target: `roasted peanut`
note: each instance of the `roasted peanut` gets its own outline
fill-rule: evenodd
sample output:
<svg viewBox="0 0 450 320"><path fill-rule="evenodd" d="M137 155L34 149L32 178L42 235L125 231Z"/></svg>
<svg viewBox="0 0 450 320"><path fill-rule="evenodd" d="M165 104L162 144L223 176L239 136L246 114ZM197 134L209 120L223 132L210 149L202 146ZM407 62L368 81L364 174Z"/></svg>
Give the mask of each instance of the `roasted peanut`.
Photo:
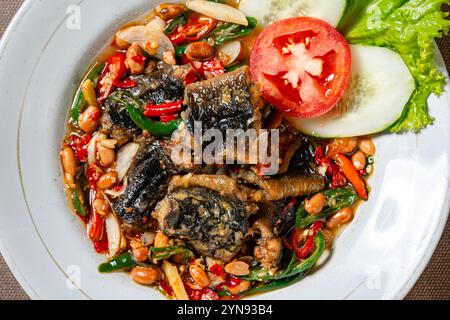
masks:
<svg viewBox="0 0 450 320"><path fill-rule="evenodd" d="M126 56L126 64L129 68L130 72L134 75L138 75L143 73L145 69L145 62L146 60L142 50L139 45L135 44L133 44L127 49Z"/></svg>
<svg viewBox="0 0 450 320"><path fill-rule="evenodd" d="M132 279L133 280L139 284L144 285L151 285L155 283L158 279L160 274L158 270L154 268L150 267L136 267L131 270L130 275Z"/></svg>
<svg viewBox="0 0 450 320"><path fill-rule="evenodd" d="M340 153L345 154L349 154L353 153L358 145L358 140L355 138L341 138L337 139L334 139L328 146L328 155L331 155Z"/></svg>
<svg viewBox="0 0 450 320"><path fill-rule="evenodd" d="M190 265L189 268L189 272L192 278L197 284L203 288L205 288L209 286L211 282L210 278L209 277L206 273L200 266L196 265Z"/></svg>
<svg viewBox="0 0 450 320"><path fill-rule="evenodd" d="M235 262L228 263L225 267L225 271L229 274L236 276L245 276L249 274L250 272L250 268L248 264L244 262L240 261L233 261Z"/></svg>
<svg viewBox="0 0 450 320"><path fill-rule="evenodd" d="M102 216L106 216L110 213L111 209L108 203L102 198L98 198L94 200L93 205L97 213L101 215Z"/></svg>
<svg viewBox="0 0 450 320"><path fill-rule="evenodd" d="M72 177L73 177L77 174L78 168L77 161L75 155L73 151L70 147L65 147L61 152L61 159L64 171L65 172Z"/></svg>
<svg viewBox="0 0 450 320"><path fill-rule="evenodd" d="M97 151L99 160L101 165L106 167L112 165L114 162L116 157L115 152L114 150L107 148L100 144L97 147Z"/></svg>
<svg viewBox="0 0 450 320"><path fill-rule="evenodd" d="M363 139L359 141L359 148L362 152L368 156L374 156L376 152L376 148L373 142L369 139Z"/></svg>
<svg viewBox="0 0 450 320"><path fill-rule="evenodd" d="M162 4L157 6L155 10L158 17L167 21L178 17L182 15L186 9L185 5L179 4Z"/></svg>
<svg viewBox="0 0 450 320"><path fill-rule="evenodd" d="M228 291L233 295L237 295L250 289L251 285L251 282L249 281L242 281L241 283L234 287L228 287Z"/></svg>
<svg viewBox="0 0 450 320"><path fill-rule="evenodd" d="M365 154L361 151L357 151L356 153L352 155L352 162L356 170L363 170L366 166L366 158Z"/></svg>
<svg viewBox="0 0 450 320"><path fill-rule="evenodd" d="M155 237L154 247L157 248L164 248L169 246L169 242L170 240L163 232L159 231L158 231Z"/></svg>
<svg viewBox="0 0 450 320"><path fill-rule="evenodd" d="M116 184L118 179L118 175L117 172L113 171L112 171L110 172L109 172L100 177L99 181L97 183L97 187L104 190L112 187Z"/></svg>
<svg viewBox="0 0 450 320"><path fill-rule="evenodd" d="M163 62L169 65L176 65L176 60L174 52L170 51L167 51L163 53Z"/></svg>
<svg viewBox="0 0 450 320"><path fill-rule="evenodd" d="M329 219L327 223L327 227L331 229L338 227L343 224L350 222L353 216L353 210L349 207L348 207L341 210L335 214Z"/></svg>
<svg viewBox="0 0 450 320"><path fill-rule="evenodd" d="M209 44L210 43L204 42L195 42L190 44L189 44L186 50L186 55L190 60L197 61L202 61L211 59L214 55L214 47Z"/></svg>
<svg viewBox="0 0 450 320"><path fill-rule="evenodd" d="M134 257L137 262L144 262L148 260L149 258L149 249L146 247L138 247L140 248L135 248L132 250L133 254Z"/></svg>
<svg viewBox="0 0 450 320"><path fill-rule="evenodd" d="M327 199L325 195L321 193L319 193L315 195L310 199L305 201L305 209L308 213L312 215L316 215L320 213L323 209L327 203Z"/></svg>
<svg viewBox="0 0 450 320"><path fill-rule="evenodd" d="M80 114L78 121L78 127L83 131L88 134L92 134L96 131L100 124L101 113L99 108L95 106L89 106L84 112Z"/></svg>

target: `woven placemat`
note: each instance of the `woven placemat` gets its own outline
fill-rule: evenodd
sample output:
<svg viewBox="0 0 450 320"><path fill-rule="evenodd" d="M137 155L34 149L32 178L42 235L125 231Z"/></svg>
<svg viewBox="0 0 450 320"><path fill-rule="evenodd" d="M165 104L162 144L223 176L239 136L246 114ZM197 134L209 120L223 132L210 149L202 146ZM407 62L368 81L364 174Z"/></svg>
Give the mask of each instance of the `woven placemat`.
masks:
<svg viewBox="0 0 450 320"><path fill-rule="evenodd" d="M438 247L425 271L417 283L406 299L450 299L450 221L449 221ZM29 299L27 295L19 285L3 260L0 255L0 300L10 299L19 300ZM22 3L22 0L0 0L0 37L2 36L9 22ZM450 66L450 38L448 37L438 41L439 46L446 60L447 66Z"/></svg>

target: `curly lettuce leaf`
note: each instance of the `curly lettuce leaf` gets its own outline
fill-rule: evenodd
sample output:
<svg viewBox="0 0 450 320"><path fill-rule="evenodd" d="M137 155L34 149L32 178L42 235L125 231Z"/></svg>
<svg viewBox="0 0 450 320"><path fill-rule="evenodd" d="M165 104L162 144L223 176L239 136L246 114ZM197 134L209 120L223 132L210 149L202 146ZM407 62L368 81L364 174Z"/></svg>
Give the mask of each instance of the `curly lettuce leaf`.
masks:
<svg viewBox="0 0 450 320"><path fill-rule="evenodd" d="M434 39L448 33L450 26L450 20L446 20L447 13L443 12L441 8L443 4L450 3L445 0L347 0L347 6L338 28L351 44L357 44L378 46L390 48L400 54L415 79L416 89L405 108L401 117L388 131L393 132L399 132L412 131L417 132L433 123L434 119L428 113L427 99L431 93L438 95L442 94L446 79L435 67L435 44Z"/></svg>

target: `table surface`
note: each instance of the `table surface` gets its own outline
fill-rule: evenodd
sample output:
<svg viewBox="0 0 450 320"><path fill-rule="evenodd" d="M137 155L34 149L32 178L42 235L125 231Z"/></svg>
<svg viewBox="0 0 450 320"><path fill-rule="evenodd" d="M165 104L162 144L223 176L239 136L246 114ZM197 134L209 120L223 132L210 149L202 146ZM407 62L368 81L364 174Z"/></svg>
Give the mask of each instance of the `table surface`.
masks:
<svg viewBox="0 0 450 320"><path fill-rule="evenodd" d="M429 264L419 280L406 299L416 300L423 299L450 299L450 221L449 219L441 240ZM0 300L11 299L20 300L29 299L27 295L17 282L0 255ZM2 36L9 22L23 1L21 0L0 0L0 37ZM450 67L450 37L446 37L438 41L439 46L446 61L448 67Z"/></svg>

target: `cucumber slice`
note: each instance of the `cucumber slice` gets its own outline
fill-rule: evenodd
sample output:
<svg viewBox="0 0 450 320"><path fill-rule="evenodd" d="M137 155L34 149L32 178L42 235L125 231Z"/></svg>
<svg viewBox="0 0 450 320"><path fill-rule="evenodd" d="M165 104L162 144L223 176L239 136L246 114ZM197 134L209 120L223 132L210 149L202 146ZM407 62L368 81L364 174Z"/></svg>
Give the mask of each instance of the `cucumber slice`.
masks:
<svg viewBox="0 0 450 320"><path fill-rule="evenodd" d="M415 89L415 82L408 68L399 54L386 48L357 45L351 45L353 64L349 86L343 98L335 109L323 116L312 119L299 119L287 117L288 121L295 127L306 134L324 138L347 137L354 137L381 132L388 128L398 120L402 114L404 108Z"/></svg>
<svg viewBox="0 0 450 320"><path fill-rule="evenodd" d="M263 0L241 0L239 8L245 15L257 18L262 28L276 21L292 17L305 16L321 19L326 21L336 28L343 14L346 4L346 0Z"/></svg>

